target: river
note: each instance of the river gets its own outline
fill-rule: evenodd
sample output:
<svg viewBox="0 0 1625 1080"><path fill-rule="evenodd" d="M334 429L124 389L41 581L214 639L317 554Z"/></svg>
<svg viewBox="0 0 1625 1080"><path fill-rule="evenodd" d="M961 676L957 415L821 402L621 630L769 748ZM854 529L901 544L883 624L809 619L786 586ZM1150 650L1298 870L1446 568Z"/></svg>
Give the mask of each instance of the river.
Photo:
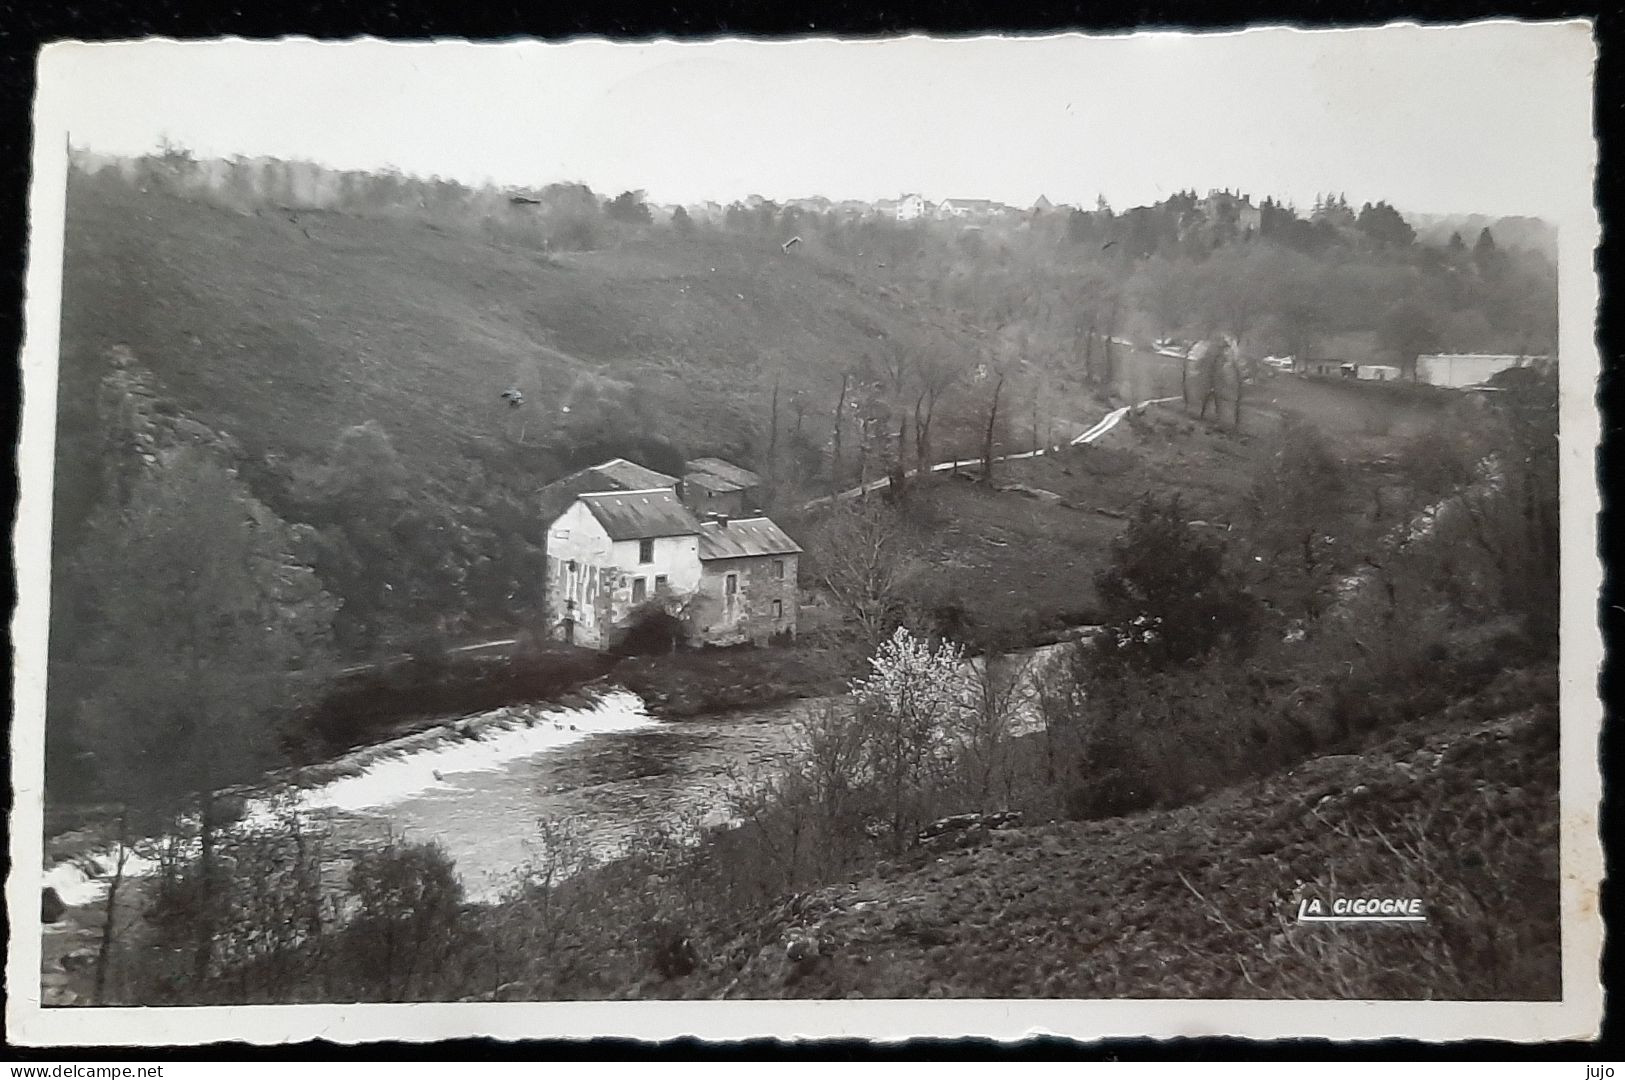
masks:
<svg viewBox="0 0 1625 1080"><path fill-rule="evenodd" d="M561 826L601 856L612 856L636 831L653 825L720 824L729 820L727 791L736 781L780 768L801 703L680 720L652 718L636 695L615 690L590 707L573 709L517 708L473 718L494 721L479 738L444 742L403 754L379 756L355 774L298 792L298 807L330 831L333 847L342 850L371 845L391 834L413 841L437 841L453 859L470 899L494 900L542 851L543 822ZM103 874L87 859L50 867L44 880L70 906L90 904L104 893ZM268 815L268 806L255 804L248 817ZM146 862L131 864L130 872L145 872Z"/></svg>
<svg viewBox="0 0 1625 1080"><path fill-rule="evenodd" d="M325 784L283 790L282 795L329 833L332 847L339 852L373 846L390 835L414 841L435 841L452 857L470 900L494 901L543 855L546 830L564 828L569 839L602 857L614 857L629 837L644 829L718 825L731 821L729 789L780 770L792 745L795 715L811 703L803 701L686 719L662 719L650 715L641 699L625 690L611 690L584 707L515 706L457 721L480 730L478 737L408 742L403 753L384 747L359 752L363 763ZM44 880L70 908L91 904L104 894L109 854L61 862L46 871ZM1061 646L1046 646L1013 654L1024 663L1015 729L1030 729L1038 724L1029 693L1030 680L1060 653ZM268 819L273 810L266 801L249 805L247 820ZM126 867L135 876L148 872L151 864L139 859Z"/></svg>
<svg viewBox="0 0 1625 1080"><path fill-rule="evenodd" d="M544 823L562 827L601 856L611 856L639 829L687 824L721 825L729 820L727 790L737 780L779 767L790 743L793 715L799 704L692 719L662 720L649 717L636 697L619 692L594 711L572 710L564 714L583 738L533 749L518 739L503 748L504 736L426 752L405 760L397 783L384 766L357 780L357 789L373 792L359 799L341 790L331 817L336 838L365 840L392 830L410 840L437 840L451 857L472 900L492 900L542 853ZM496 743L491 752L456 756L462 745L477 749L485 742ZM425 783L413 773L430 767L440 774Z"/></svg>

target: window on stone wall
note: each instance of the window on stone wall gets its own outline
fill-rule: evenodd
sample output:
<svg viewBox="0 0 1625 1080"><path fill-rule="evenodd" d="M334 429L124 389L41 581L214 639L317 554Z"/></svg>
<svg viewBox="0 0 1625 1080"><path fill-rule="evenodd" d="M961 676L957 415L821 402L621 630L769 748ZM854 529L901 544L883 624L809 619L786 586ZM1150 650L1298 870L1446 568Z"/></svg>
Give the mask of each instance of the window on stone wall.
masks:
<svg viewBox="0 0 1625 1080"><path fill-rule="evenodd" d="M632 589L632 599L633 603L641 603L646 598L646 579L642 577L633 578Z"/></svg>
<svg viewBox="0 0 1625 1080"><path fill-rule="evenodd" d="M639 541L639 562L644 564L651 563L654 558L654 539L643 539Z"/></svg>
<svg viewBox="0 0 1625 1080"><path fill-rule="evenodd" d="M657 593L664 590L668 587L668 579L667 575L656 575L654 578L654 587Z"/></svg>
<svg viewBox="0 0 1625 1080"><path fill-rule="evenodd" d="M730 573L726 575L725 582L725 594L731 597L737 593L737 588L738 578L737 574Z"/></svg>
<svg viewBox="0 0 1625 1080"><path fill-rule="evenodd" d="M774 619L781 619L783 614L782 601L775 599L772 603L772 615Z"/></svg>
<svg viewBox="0 0 1625 1080"><path fill-rule="evenodd" d="M773 577L776 579L783 579L784 575L784 560L780 559L773 560Z"/></svg>

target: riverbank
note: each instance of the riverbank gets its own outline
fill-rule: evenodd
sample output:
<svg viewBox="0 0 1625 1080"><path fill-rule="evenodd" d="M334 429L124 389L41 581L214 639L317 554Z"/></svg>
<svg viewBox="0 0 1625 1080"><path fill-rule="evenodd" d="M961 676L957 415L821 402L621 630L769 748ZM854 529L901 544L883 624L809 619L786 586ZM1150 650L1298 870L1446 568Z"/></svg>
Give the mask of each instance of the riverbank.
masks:
<svg viewBox="0 0 1625 1080"><path fill-rule="evenodd" d="M828 696L845 692L848 679L859 673L859 667L834 653L808 645L796 644L788 646L683 652L657 657L628 657L613 667L611 677L620 685L642 697L653 715L674 719L684 719L749 708L769 707L807 698Z"/></svg>
<svg viewBox="0 0 1625 1080"><path fill-rule="evenodd" d="M735 831L716 831L679 871L657 849L593 871L560 890L513 900L480 913L480 931L501 940L547 940L538 955L517 954L501 968L502 987L471 1000L881 998L945 997L1274 998L1552 1000L1559 995L1557 711L1550 674L1513 671L1476 694L1387 730L1374 731L1260 777L1239 781L1182 806L1090 821L1033 820L977 826L897 854L876 849L819 888L773 891L745 887L766 868L741 863L749 854ZM1413 926L1331 928L1295 921L1300 899L1334 900L1340 889L1377 889L1422 899L1428 920Z"/></svg>
<svg viewBox="0 0 1625 1080"><path fill-rule="evenodd" d="M1238 785L1187 807L1101 821L1052 823L987 831L969 846L880 867L767 912L727 940L705 943L706 965L653 991L652 996L755 998L780 997L1338 998L1343 999L1555 1000L1560 997L1557 715L1541 706L1486 718L1469 705L1414 724L1362 752L1317 757L1262 781ZM1295 921L1301 899L1335 900L1340 888L1422 899L1426 923L1340 927Z"/></svg>
<svg viewBox="0 0 1625 1080"><path fill-rule="evenodd" d="M663 803L665 790L736 777L718 760L737 751L709 742L711 775L651 773L650 739L703 743L740 720L667 722L632 733L620 751L615 736L581 740L574 806L635 813L624 849L569 869L591 839L571 814L549 813L547 843L563 843L564 863L547 863L556 885L512 890L495 902L465 903L435 946L451 965L413 990L424 998L467 1000L957 996L1546 997L1555 985L1556 716L1553 672L1508 671L1443 707L1326 743L1319 751L1150 811L1091 820L1065 820L1022 781L1006 796L1025 819L985 815L966 829L895 849L864 829L848 835L856 847L809 876L783 873L784 844L812 822L789 806L733 802L726 787L714 787L742 826L683 831L698 820ZM1377 938L1325 937L1289 921L1297 900L1344 884L1374 883L1414 892L1428 904L1429 925ZM48 980L55 998L82 993L91 972L61 962L94 934L100 912L87 907L67 930L47 934ZM276 990L243 972L199 991L198 1002L331 1000L315 978ZM1043 734L1017 738L1018 774L1035 780L1042 770ZM499 789L483 786L476 801L482 825L507 801ZM1471 935L1484 925L1519 928L1481 951ZM783 714L757 713L754 724L783 731ZM518 779L522 788L551 787L557 773ZM502 735L492 732L450 746L475 748ZM331 948L346 949L351 936L334 927ZM123 963L133 978L146 970L133 953ZM341 965L320 978L352 978ZM1212 962L1188 963L1192 950Z"/></svg>

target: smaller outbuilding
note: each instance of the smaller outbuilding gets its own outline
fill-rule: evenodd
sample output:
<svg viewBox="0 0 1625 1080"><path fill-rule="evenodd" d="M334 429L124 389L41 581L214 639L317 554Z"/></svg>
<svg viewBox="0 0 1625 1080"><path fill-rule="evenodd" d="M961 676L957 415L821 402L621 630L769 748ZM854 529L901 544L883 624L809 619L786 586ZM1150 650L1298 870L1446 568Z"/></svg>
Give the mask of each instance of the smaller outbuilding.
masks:
<svg viewBox="0 0 1625 1080"><path fill-rule="evenodd" d="M798 560L802 549L769 518L760 516L737 520L720 514L701 524L698 547L701 570L700 588L688 616L698 638L710 644L723 645L766 642L795 635L798 607Z"/></svg>
<svg viewBox="0 0 1625 1080"><path fill-rule="evenodd" d="M759 510L761 480L758 474L716 457L703 457L686 462L682 488L683 503L702 518L710 514L721 514L740 519Z"/></svg>

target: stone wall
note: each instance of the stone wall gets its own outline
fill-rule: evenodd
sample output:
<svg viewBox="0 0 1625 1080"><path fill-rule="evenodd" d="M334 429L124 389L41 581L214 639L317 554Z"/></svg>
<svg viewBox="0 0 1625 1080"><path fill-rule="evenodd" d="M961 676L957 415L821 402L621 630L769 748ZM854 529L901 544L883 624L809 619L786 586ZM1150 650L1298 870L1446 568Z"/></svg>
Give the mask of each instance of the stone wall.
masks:
<svg viewBox="0 0 1625 1080"><path fill-rule="evenodd" d="M797 584L798 556L788 555L712 560L704 562L700 589L688 617L697 642L715 645L766 644L777 634L796 633L799 595ZM729 575L735 575L736 589L731 598L726 589ZM783 563L782 578L775 573L775 562ZM779 614L774 617L774 601L779 603Z"/></svg>

